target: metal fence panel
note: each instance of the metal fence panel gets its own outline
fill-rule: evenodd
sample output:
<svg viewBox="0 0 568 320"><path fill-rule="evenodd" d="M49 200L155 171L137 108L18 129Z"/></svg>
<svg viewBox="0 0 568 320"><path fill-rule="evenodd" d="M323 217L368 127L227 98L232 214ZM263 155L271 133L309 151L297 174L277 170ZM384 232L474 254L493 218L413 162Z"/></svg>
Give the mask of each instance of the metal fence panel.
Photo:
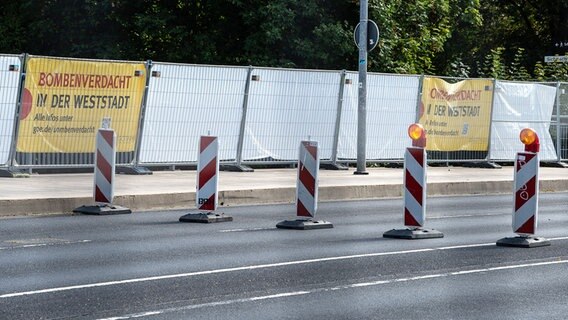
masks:
<svg viewBox="0 0 568 320"><path fill-rule="evenodd" d="M310 138L319 142L322 160L331 158L341 74L337 72L272 69L254 69L252 73L243 150L243 160L254 161L261 159L265 161L290 161L298 158L298 149L300 141Z"/></svg>
<svg viewBox="0 0 568 320"><path fill-rule="evenodd" d="M407 134L407 127L416 121L416 110L420 85L420 76L406 76L373 74L369 73L367 79L367 102L366 159L373 160L403 159L405 148L410 145L411 141ZM357 158L357 122L358 100L358 74L350 71L346 76L346 84L344 90L344 101L339 140L338 159L351 160Z"/></svg>
<svg viewBox="0 0 568 320"><path fill-rule="evenodd" d="M1 55L0 58L0 165L8 165L10 150L14 136L14 130L15 118L18 100L20 77L20 72L22 68L21 58L18 56Z"/></svg>
<svg viewBox="0 0 568 320"><path fill-rule="evenodd" d="M551 134L560 160L564 161L568 161L568 83L559 83L558 85L557 100L555 104L552 118L554 123L551 127Z"/></svg>
<svg viewBox="0 0 568 320"><path fill-rule="evenodd" d="M540 160L556 160L557 157L549 130L554 103L556 96L556 87L542 84L497 81L495 91L491 138L491 160L513 160L517 151L523 150L523 146L519 139L519 133L524 128L531 127L538 133L541 146Z"/></svg>
<svg viewBox="0 0 568 320"><path fill-rule="evenodd" d="M160 164L197 162L198 156L198 142L201 135L213 135L219 137L219 154L220 160L235 160L243 100L243 96L247 75L247 68L185 65L178 64L154 63L151 70L152 74L150 78L140 150L140 163L155 164Z"/></svg>

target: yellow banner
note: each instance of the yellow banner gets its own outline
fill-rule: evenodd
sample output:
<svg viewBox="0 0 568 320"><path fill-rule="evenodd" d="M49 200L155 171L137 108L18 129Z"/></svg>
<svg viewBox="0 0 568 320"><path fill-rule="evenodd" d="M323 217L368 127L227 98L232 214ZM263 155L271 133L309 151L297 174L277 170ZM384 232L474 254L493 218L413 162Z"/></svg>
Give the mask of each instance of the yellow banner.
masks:
<svg viewBox="0 0 568 320"><path fill-rule="evenodd" d="M117 134L117 152L132 152L135 148L141 104L145 86L145 65L140 63L104 62L31 57L27 62L25 85L23 92L20 116L17 152L76 153L94 152L96 131L100 128L103 118L111 118L111 127Z"/></svg>
<svg viewBox="0 0 568 320"><path fill-rule="evenodd" d="M423 83L420 122L425 128L427 135L427 150L436 151L487 151L490 128L491 107L492 99L492 80L466 80L451 84L441 79L435 78L424 78Z"/></svg>

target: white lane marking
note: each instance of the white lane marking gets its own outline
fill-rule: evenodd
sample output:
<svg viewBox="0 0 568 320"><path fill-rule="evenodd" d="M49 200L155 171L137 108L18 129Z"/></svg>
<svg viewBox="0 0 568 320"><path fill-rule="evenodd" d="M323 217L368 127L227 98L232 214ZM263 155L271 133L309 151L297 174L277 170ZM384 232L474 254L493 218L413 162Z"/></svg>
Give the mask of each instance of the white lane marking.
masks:
<svg viewBox="0 0 568 320"><path fill-rule="evenodd" d="M140 278L94 283L79 285L52 288L21 292L9 293L0 295L0 299L57 292L81 289L127 284L170 279L181 278L241 271L246 271L296 265L333 261L384 256L417 253L466 248L479 247L495 245L495 242L487 243L462 245L443 247L418 249L399 251L362 254L312 259L291 261L285 262L228 268L200 271L186 273ZM561 237L557 238L550 238L547 240L563 240L568 239L568 237Z"/></svg>
<svg viewBox="0 0 568 320"><path fill-rule="evenodd" d="M473 214L453 215L433 216L428 217L428 219L433 220L440 219L455 218L474 217L479 217L498 216L511 216L511 213L492 213L488 214Z"/></svg>
<svg viewBox="0 0 568 320"><path fill-rule="evenodd" d="M261 300L275 299L325 292L382 285L397 283L432 279L456 276L468 275L487 272L533 267L545 266L568 263L568 260L561 260L559 261L554 261L504 266L471 270L464 270L452 272L397 279L358 283L340 286L314 289L310 291L305 291L289 292L264 296L260 296L247 298L230 300L199 304L180 307L157 310L149 312L133 314L116 317L99 319L100 320L123 320L175 312L185 311L195 309L250 302Z"/></svg>
<svg viewBox="0 0 568 320"><path fill-rule="evenodd" d="M272 228L249 228L235 229L231 229L219 230L218 232L222 233L237 232L255 231L266 230L273 230L277 229L274 227L270 227Z"/></svg>
<svg viewBox="0 0 568 320"><path fill-rule="evenodd" d="M81 240L77 241L65 241L59 242L45 243L31 244L15 246L4 247L0 247L0 250L10 250L14 249L31 248L39 247L54 246L60 245L79 244L91 242L93 241L91 240Z"/></svg>

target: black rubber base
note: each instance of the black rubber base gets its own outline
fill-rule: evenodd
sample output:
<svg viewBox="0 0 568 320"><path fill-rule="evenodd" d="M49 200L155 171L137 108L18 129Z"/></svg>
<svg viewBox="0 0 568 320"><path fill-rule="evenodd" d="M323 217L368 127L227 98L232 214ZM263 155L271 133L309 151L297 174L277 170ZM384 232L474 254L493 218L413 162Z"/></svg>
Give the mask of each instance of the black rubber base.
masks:
<svg viewBox="0 0 568 320"><path fill-rule="evenodd" d="M203 223L229 222L234 220L231 216L224 215L224 213L206 212L208 213L190 213L183 216L179 218L180 222Z"/></svg>
<svg viewBox="0 0 568 320"><path fill-rule="evenodd" d="M516 237L509 237L500 239L496 243L497 246L514 247L531 248L536 247L549 246L551 245L550 241L542 237L533 237L531 236L527 237L523 237L520 236Z"/></svg>
<svg viewBox="0 0 568 320"><path fill-rule="evenodd" d="M17 178L26 178L30 177L29 173L27 173L23 171L15 169L7 168L1 168L0 171L0 177Z"/></svg>
<svg viewBox="0 0 568 320"><path fill-rule="evenodd" d="M277 228L286 229L306 230L319 229L324 229L333 228L333 224L327 221L319 220L320 221L308 220L298 219L296 220L286 220L281 222L276 225Z"/></svg>
<svg viewBox="0 0 568 320"><path fill-rule="evenodd" d="M128 208L115 205L105 204L103 205L99 205L83 206L76 208L72 212L85 214L90 215L106 215L125 214L129 214L133 212Z"/></svg>
<svg viewBox="0 0 568 320"><path fill-rule="evenodd" d="M117 167L117 172L120 173L130 175L152 175L153 173L151 170L145 167L137 166L119 166L121 167Z"/></svg>
<svg viewBox="0 0 568 320"><path fill-rule="evenodd" d="M388 231L383 234L383 237L388 238L411 239L411 240L418 239L442 238L444 237L443 233L439 231L432 229L393 229Z"/></svg>
<svg viewBox="0 0 568 320"><path fill-rule="evenodd" d="M239 172L255 172L253 171L255 170L250 167L245 165L229 164L224 164L220 165L220 171Z"/></svg>

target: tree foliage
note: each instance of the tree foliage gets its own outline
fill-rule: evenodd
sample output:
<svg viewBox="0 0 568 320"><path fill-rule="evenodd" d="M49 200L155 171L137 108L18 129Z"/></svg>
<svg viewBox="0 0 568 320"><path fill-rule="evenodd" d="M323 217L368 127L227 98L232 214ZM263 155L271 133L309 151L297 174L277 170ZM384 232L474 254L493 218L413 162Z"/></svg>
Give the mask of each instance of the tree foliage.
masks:
<svg viewBox="0 0 568 320"><path fill-rule="evenodd" d="M353 30L359 19L359 2L355 0L52 0L21 0L0 2L0 52L121 60L150 60L185 63L247 65L320 69L357 69L357 49L353 40ZM567 64L543 62L543 57L554 53L565 54L555 43L568 42L568 0L414 0L369 0L369 18L377 22L380 29L379 46L369 54L369 71L400 73L430 74L463 77L495 77L514 80L568 80Z"/></svg>

